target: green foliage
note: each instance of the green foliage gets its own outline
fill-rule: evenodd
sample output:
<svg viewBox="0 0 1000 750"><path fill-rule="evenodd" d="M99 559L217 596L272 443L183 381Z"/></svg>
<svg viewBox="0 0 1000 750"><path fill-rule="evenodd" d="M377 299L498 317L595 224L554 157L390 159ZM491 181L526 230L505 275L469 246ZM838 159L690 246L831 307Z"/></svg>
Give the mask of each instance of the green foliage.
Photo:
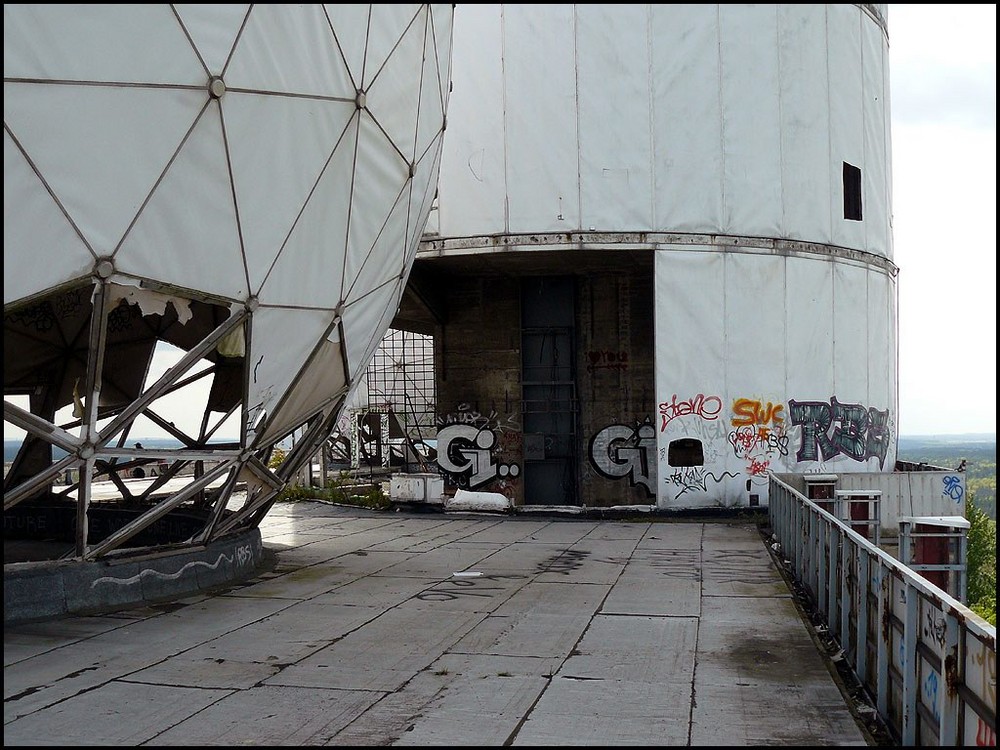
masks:
<svg viewBox="0 0 1000 750"><path fill-rule="evenodd" d="M298 484L289 484L277 496L277 502L294 502L302 500L323 500L340 504L358 506L378 510L385 510L392 507L392 502L378 483L372 485L356 484L347 471L342 471L337 478L324 487L315 487Z"/></svg>
<svg viewBox="0 0 1000 750"><path fill-rule="evenodd" d="M970 493L966 506L966 516L970 523L967 551L967 600L971 609L995 626L996 622L996 594L997 572L996 567L997 533L996 521L988 517L985 512L976 505Z"/></svg>
<svg viewBox="0 0 1000 750"><path fill-rule="evenodd" d="M287 456L287 452L279 447L275 446L268 462L268 468L275 471L285 460Z"/></svg>

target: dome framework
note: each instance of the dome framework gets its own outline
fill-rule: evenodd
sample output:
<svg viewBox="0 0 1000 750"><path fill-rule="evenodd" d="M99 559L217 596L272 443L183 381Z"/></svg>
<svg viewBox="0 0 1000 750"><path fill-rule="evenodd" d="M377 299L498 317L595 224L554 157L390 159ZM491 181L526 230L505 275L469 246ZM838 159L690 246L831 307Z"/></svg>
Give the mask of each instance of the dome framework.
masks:
<svg viewBox="0 0 1000 750"><path fill-rule="evenodd" d="M57 556L85 562L164 546L198 546L256 526L287 481L307 463L329 434L398 307L435 191L450 83L453 5L266 5L151 5L5 5L4 138L4 417L24 438L3 483L6 527L35 527L40 512L57 539L73 542ZM274 447L294 434L296 443L280 466L268 467ZM183 447L141 446L151 426Z"/></svg>

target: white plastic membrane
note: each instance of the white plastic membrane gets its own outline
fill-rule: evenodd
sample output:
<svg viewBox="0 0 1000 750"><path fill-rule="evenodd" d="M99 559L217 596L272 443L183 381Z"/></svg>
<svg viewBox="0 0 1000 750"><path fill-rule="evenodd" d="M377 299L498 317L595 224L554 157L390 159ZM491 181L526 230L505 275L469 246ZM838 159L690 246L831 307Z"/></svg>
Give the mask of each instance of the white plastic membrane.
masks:
<svg viewBox="0 0 1000 750"><path fill-rule="evenodd" d="M656 368L659 505L666 507L700 507L732 502L750 494L766 497L766 471L882 471L895 461L893 434L897 410L894 281L886 273L854 263L807 256L782 256L688 246L655 252L656 316ZM678 462L676 447L686 440L699 441L703 461Z"/></svg>
<svg viewBox="0 0 1000 750"><path fill-rule="evenodd" d="M519 104L509 108L506 126L507 157L518 168L512 176L519 187L510 194L511 211L541 232L562 230L579 225L578 156L579 152L576 122L576 81L572 29L574 13L572 4L556 5L545 17L529 14L510 14L505 16L505 32L522 41L517 54L505 57L504 72L506 79L505 97ZM539 70L545 70L545 86L538 86ZM550 127L564 134L564 138L552 139Z"/></svg>
<svg viewBox="0 0 1000 750"><path fill-rule="evenodd" d="M869 380L873 376L868 359L869 321L868 292L868 274L865 268L838 262L834 267L834 340L833 382L830 395L835 396L842 402L867 402Z"/></svg>
<svg viewBox="0 0 1000 750"><path fill-rule="evenodd" d="M261 410L270 416L266 436L283 435L295 427L302 415L301 407L298 413L285 413L276 411L284 396L294 385L293 378L298 375L320 341L324 339L334 316L330 311L320 315L311 310L297 310L281 308L260 308L254 316L250 347L247 354L250 364L248 407L251 414ZM265 440L259 434L255 440ZM313 406L318 402L314 395Z"/></svg>
<svg viewBox="0 0 1000 750"><path fill-rule="evenodd" d="M250 311L248 347L250 424L265 428L252 436L260 442L281 436L331 406L363 368L393 316L433 199L450 87L453 5L268 5L164 5L4 6L5 242L5 307L77 280L88 285L99 258L112 283L166 287L174 294ZM344 342L329 327L340 311L344 313Z"/></svg>
<svg viewBox="0 0 1000 750"><path fill-rule="evenodd" d="M782 208L783 204L781 172L779 79L776 39L777 18L775 5L733 5L720 5L721 94L723 103L724 207L722 231L729 234L773 237L782 235Z"/></svg>
<svg viewBox="0 0 1000 750"><path fill-rule="evenodd" d="M4 4L4 79L17 78L118 83L203 85L205 72L169 4L121 4L113 8L96 4L65 5L61 4Z"/></svg>
<svg viewBox="0 0 1000 750"><path fill-rule="evenodd" d="M508 196L505 173L505 112L502 91L504 80L501 65L501 5L464 6L455 14L453 83L455 96L449 101L447 145L442 157L439 191L439 223L442 236L461 236L485 234L508 230L504 206ZM535 150L517 165L517 170L529 164Z"/></svg>
<svg viewBox="0 0 1000 750"><path fill-rule="evenodd" d="M781 175L780 182L783 193L783 236L789 238L812 236L814 242L830 243L832 238L832 221L842 219L842 213L835 217L826 191L837 171L829 161L830 147L830 123L827 115L829 104L829 83L827 77L786 75L779 78ZM777 6L777 45L779 70L821 70L828 58L826 12L824 5L782 5ZM803 164L811 165L809 169L802 169Z"/></svg>
<svg viewBox="0 0 1000 750"><path fill-rule="evenodd" d="M247 15L250 4L178 4L173 6L173 10L181 20L184 28L192 39L198 55L206 67L209 74L215 76L221 76L231 55L239 32Z"/></svg>
<svg viewBox="0 0 1000 750"><path fill-rule="evenodd" d="M24 289L41 289L50 283L58 285L87 273L93 264L94 257L25 160L23 153L14 145L9 133L4 132L4 248L22 247L27 251L15 257L4 254L4 305L24 294Z"/></svg>
<svg viewBox="0 0 1000 750"><path fill-rule="evenodd" d="M456 11L455 86L439 194L439 235L445 237L576 231L671 232L766 237L837 245L892 258L888 227L888 173L889 113L885 106L888 44L883 28L859 5L550 5L461 5ZM843 163L861 169L863 220L845 219Z"/></svg>
<svg viewBox="0 0 1000 750"><path fill-rule="evenodd" d="M273 265L264 269L266 275L260 284L260 295L278 304L316 306L334 308L342 298L341 292L344 256L347 248L347 229L350 207L352 184L342 177L353 169L358 118L352 117L311 193L308 201L298 216Z"/></svg>
<svg viewBox="0 0 1000 750"><path fill-rule="evenodd" d="M719 30L717 24L705 22L705 10L698 5L677 5L671 13L653 13L651 17L651 35L658 41L651 48L652 65L657 74L653 77L652 125L656 146L653 153L655 176L654 205L655 226L671 227L680 232L699 232L706 226L722 226L723 152L716 146L722 142L721 110L722 103L719 94ZM682 149L670 144L691 144Z"/></svg>
<svg viewBox="0 0 1000 750"><path fill-rule="evenodd" d="M651 191L652 146L650 135L649 51L647 9L642 5L577 5L576 19L579 38L587 48L577 55L581 218L584 226L617 231L628 231L651 226Z"/></svg>
<svg viewBox="0 0 1000 750"><path fill-rule="evenodd" d="M36 167L45 184L68 213L97 255L111 255L202 109L207 97L201 92L178 89L52 85L4 82L4 121Z"/></svg>
<svg viewBox="0 0 1000 750"><path fill-rule="evenodd" d="M830 365L834 356L835 317L833 275L829 267L823 268L815 261L805 258L789 257L786 262L786 297L785 310L788 351L796 353L794 366L788 368L786 380L787 393L799 394L799 398L827 398L830 394L816 390L827 386L832 389Z"/></svg>
<svg viewBox="0 0 1000 750"><path fill-rule="evenodd" d="M355 91L322 8L316 4L257 4L250 15L237 43L225 73L226 88L259 90L313 97L343 97L353 101Z"/></svg>
<svg viewBox="0 0 1000 750"><path fill-rule="evenodd" d="M839 31L836 35L828 34L828 47L830 59L837 62L835 74L829 77L829 115L831 126L830 159L831 165L830 198L833 231L832 244L859 249L866 249L866 223L844 219L844 207L843 162L861 169L864 177L868 175L864 137L864 74L860 63L862 59L861 24L857 23L858 9L851 5L827 5L827 22ZM862 202L866 203L866 193L862 194ZM880 128L887 132L887 125Z"/></svg>
<svg viewBox="0 0 1000 750"><path fill-rule="evenodd" d="M218 146L222 138L222 126L217 108L209 107L203 113L149 199L148 203L126 236L116 256L118 270L137 276L172 280L174 284L237 300L248 295L247 276L239 271L245 268L239 232L239 223L230 185L213 177L228 170L226 155ZM190 220L192 204L214 217L212 222L194 222ZM229 268L232 274L205 274L206 267ZM185 252L169 252L174 247L184 248ZM192 263L190 257L197 257L202 262Z"/></svg>

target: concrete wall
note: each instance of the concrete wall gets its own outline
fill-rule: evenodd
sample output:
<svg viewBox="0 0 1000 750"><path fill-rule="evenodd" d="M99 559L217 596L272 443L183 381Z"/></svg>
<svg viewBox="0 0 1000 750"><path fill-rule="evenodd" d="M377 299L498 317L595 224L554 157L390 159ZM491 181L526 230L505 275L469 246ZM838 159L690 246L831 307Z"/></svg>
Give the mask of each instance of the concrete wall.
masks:
<svg viewBox="0 0 1000 750"><path fill-rule="evenodd" d="M655 504L656 480L656 453L653 354L653 286L651 273L639 271L618 275L593 275L580 278L578 313L578 393L580 400L581 499L583 505L593 507L642 504Z"/></svg>
<svg viewBox="0 0 1000 750"><path fill-rule="evenodd" d="M574 342L578 407L576 426L577 501L584 506L599 507L655 503L656 480L655 415L653 372L653 284L651 255L648 264L614 273L590 271L575 274L577 314ZM522 432L520 285L519 276L492 277L463 275L448 285L446 321L435 334L438 443L438 467L446 479L446 495L461 489L502 493L516 505L546 503L544 498L525 498L523 477L525 452ZM573 273L568 265L561 273Z"/></svg>
<svg viewBox="0 0 1000 750"><path fill-rule="evenodd" d="M522 461L522 423L521 416L519 283L514 277L492 278L462 275L447 291L447 323L439 328L435 340L438 441L438 466L445 478L446 495L458 488L502 493L515 504L521 504L523 496L520 477Z"/></svg>
<svg viewBox="0 0 1000 750"><path fill-rule="evenodd" d="M187 548L170 554L96 562L55 562L21 563L4 566L4 624L8 625L78 614L88 614L121 610L179 598L217 587L236 584L261 572L268 564L259 529L255 528L242 534L227 537L202 548Z"/></svg>

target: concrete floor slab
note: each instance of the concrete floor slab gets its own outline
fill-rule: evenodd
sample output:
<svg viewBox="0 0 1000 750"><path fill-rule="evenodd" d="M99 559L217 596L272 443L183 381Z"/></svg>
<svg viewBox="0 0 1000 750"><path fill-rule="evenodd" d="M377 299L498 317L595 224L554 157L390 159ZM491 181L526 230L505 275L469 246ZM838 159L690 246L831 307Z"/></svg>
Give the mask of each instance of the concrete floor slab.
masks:
<svg viewBox="0 0 1000 750"><path fill-rule="evenodd" d="M252 745L281 746L324 745L379 699L380 694L360 691L260 686L232 694L172 727L145 744L161 746L189 745L194 746L216 745L231 746Z"/></svg>
<svg viewBox="0 0 1000 750"><path fill-rule="evenodd" d="M663 746L688 744L691 683L670 683L656 686L645 683L574 679L556 676L531 712L511 743L516 746L561 745L619 747L625 745Z"/></svg>
<svg viewBox="0 0 1000 750"><path fill-rule="evenodd" d="M229 695L229 691L142 684L119 681L101 685L93 690L76 695L39 713L35 713L4 724L4 746L21 744L58 746L73 745L114 745L135 746L155 740L164 730L181 723Z"/></svg>
<svg viewBox="0 0 1000 750"><path fill-rule="evenodd" d="M424 669L473 628L485 616L478 613L447 612L444 617L426 616L426 611L403 607L396 607L354 632L284 670L266 683L272 685L331 688L391 692L404 684L416 673Z"/></svg>

